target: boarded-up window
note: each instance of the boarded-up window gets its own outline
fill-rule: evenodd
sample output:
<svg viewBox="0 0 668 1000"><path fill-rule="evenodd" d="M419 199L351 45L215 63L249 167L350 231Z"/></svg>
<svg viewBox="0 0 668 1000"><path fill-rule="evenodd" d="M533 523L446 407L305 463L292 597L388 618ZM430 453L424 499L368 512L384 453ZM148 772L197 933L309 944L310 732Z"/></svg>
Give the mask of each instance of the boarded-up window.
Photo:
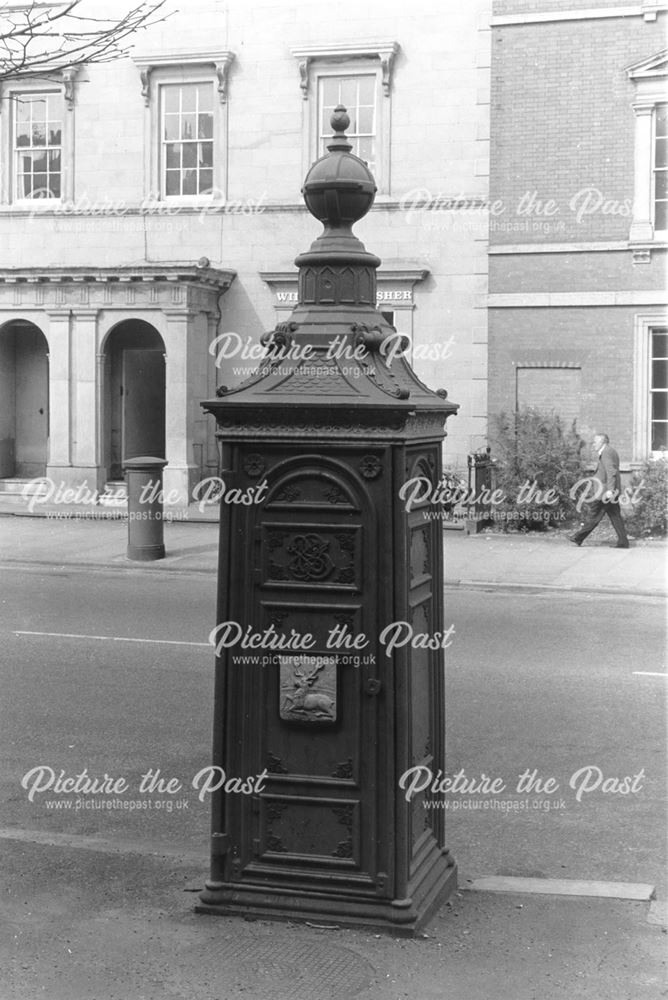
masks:
<svg viewBox="0 0 668 1000"><path fill-rule="evenodd" d="M581 369L573 367L523 367L517 366L517 409L526 406L545 412L553 411L569 424L580 416Z"/></svg>

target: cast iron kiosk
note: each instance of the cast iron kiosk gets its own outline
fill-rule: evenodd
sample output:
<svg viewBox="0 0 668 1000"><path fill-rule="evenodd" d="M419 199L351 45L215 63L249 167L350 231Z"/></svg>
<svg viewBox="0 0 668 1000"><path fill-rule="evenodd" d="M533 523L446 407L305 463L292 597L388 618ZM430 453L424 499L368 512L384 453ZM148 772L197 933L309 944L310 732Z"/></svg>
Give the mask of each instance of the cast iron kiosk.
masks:
<svg viewBox="0 0 668 1000"><path fill-rule="evenodd" d="M377 187L367 165L349 151L346 108L338 107L331 119L334 133L326 154L311 166L302 189L308 210L325 225L322 235L299 258L299 302L290 319L264 338L268 356L250 378L202 405L216 418L223 459L222 478L244 491L265 481L261 504L221 506L213 766L224 770L228 786L213 795L211 877L201 895L200 912L316 920L387 928L412 934L456 887L456 868L444 840L444 810L425 808L422 793L407 802L398 782L405 771L417 765L444 772L444 668L442 648L426 649L424 637L443 633L442 523L425 518L426 502L407 513L398 493L405 480L418 475L439 482L445 421L458 407L421 383L398 348L398 334L375 309L377 257L367 252L350 227L371 208ZM240 781L266 772L253 794L239 793Z"/></svg>

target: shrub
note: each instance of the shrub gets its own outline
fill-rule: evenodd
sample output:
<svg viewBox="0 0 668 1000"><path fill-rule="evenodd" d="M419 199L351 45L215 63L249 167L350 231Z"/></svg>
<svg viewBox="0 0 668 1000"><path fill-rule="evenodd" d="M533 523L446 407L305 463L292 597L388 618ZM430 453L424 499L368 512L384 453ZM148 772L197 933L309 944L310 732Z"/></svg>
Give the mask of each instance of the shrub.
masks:
<svg viewBox="0 0 668 1000"><path fill-rule="evenodd" d="M576 515L575 501L568 495L571 488L584 472L582 453L585 443L576 430L576 421L567 426L555 412L545 413L531 407L524 407L514 414L501 413L492 418L490 442L496 465L495 487L503 492L503 501L494 505L496 523L503 527L524 530L544 529L549 525L564 525Z"/></svg>
<svg viewBox="0 0 668 1000"><path fill-rule="evenodd" d="M467 492L467 483L465 478L455 469L445 468L443 472L438 484L443 498L439 501L439 505L444 511L449 512L461 502L461 498L466 496Z"/></svg>
<svg viewBox="0 0 668 1000"><path fill-rule="evenodd" d="M628 515L625 520L627 531L635 537L646 537L652 535L665 536L668 532L668 460L664 458L647 460L642 467L634 473L631 482L633 502Z"/></svg>

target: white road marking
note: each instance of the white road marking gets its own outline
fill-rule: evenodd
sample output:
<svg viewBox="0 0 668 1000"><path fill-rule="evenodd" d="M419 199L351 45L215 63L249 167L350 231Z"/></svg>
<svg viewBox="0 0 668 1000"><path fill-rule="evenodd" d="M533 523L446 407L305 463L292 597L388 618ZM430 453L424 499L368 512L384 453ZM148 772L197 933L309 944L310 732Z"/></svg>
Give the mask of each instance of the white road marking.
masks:
<svg viewBox="0 0 668 1000"><path fill-rule="evenodd" d="M664 677L668 677L668 673L639 671L634 671L632 675L645 676Z"/></svg>
<svg viewBox="0 0 668 1000"><path fill-rule="evenodd" d="M31 631L14 631L15 636L32 636L66 638L94 640L158 644L165 644L213 648L210 643L141 638L110 636L91 635L64 633L43 632Z"/></svg>
<svg viewBox="0 0 668 1000"><path fill-rule="evenodd" d="M592 897L648 901L655 897L655 888L648 884L577 880L529 878L502 876L490 876L474 879L472 883L463 887L471 890L516 893L525 893Z"/></svg>
<svg viewBox="0 0 668 1000"><path fill-rule="evenodd" d="M180 859L186 862L195 863L201 866L206 852L192 852L186 848L182 851L172 845L150 845L145 842L121 840L117 841L89 835L69 834L12 828L0 828L0 840L13 840L55 847L80 849L110 853L128 853L145 855L160 858Z"/></svg>

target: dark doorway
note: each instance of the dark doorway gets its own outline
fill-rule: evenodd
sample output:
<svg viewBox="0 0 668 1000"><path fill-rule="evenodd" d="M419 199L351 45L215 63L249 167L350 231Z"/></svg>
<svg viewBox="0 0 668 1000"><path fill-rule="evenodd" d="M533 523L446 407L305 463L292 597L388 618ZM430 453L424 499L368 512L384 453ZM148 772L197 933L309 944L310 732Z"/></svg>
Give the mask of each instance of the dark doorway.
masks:
<svg viewBox="0 0 668 1000"><path fill-rule="evenodd" d="M0 332L0 478L33 478L45 475L48 458L49 419L49 389L48 342L39 327L27 321L15 321L7 324Z"/></svg>
<svg viewBox="0 0 668 1000"><path fill-rule="evenodd" d="M142 320L129 320L121 323L110 333L105 346L105 434L106 465L110 481L123 479L123 463L130 458L146 455L165 458L165 348L161 336L154 327Z"/></svg>

